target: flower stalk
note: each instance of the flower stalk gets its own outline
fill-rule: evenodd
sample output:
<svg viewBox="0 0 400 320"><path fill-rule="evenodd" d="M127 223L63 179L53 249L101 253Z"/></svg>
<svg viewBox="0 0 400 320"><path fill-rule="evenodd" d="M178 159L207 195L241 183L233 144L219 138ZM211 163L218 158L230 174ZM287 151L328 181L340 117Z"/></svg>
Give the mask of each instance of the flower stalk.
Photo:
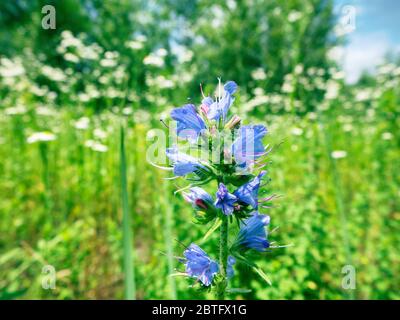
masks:
<svg viewBox="0 0 400 320"><path fill-rule="evenodd" d="M228 281L227 276L227 272L228 250L228 225L229 227L228 217L223 217L222 223L220 227L220 237L219 256L219 260L221 268L220 272L221 278L220 282L219 282L216 290L217 292L217 299L224 300Z"/></svg>

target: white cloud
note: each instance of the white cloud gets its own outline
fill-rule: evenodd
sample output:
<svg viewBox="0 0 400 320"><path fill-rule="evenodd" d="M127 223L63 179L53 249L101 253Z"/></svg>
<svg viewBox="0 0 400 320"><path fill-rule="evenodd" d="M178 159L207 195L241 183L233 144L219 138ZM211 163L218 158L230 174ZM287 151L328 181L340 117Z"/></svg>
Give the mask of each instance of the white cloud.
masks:
<svg viewBox="0 0 400 320"><path fill-rule="evenodd" d="M353 83L357 81L363 71L374 72L376 66L383 62L385 54L389 51L394 49L386 34L378 32L377 33L365 34L355 34L350 36L349 43L345 49L345 51L342 66L346 74L346 81L349 83Z"/></svg>

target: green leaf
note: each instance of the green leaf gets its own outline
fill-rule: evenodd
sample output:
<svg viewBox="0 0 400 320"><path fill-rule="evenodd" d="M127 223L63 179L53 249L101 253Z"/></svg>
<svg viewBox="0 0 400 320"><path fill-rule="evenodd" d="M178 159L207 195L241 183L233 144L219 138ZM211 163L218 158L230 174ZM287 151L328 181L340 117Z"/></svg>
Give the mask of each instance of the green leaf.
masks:
<svg viewBox="0 0 400 320"><path fill-rule="evenodd" d="M272 285L272 281L270 279L255 263L250 261L245 257L236 252L233 252L234 256L240 261L244 263L250 267L258 274L270 285Z"/></svg>
<svg viewBox="0 0 400 320"><path fill-rule="evenodd" d="M229 293L250 293L252 290L251 289L237 288L228 288L227 291Z"/></svg>
<svg viewBox="0 0 400 320"><path fill-rule="evenodd" d="M256 272L270 285L272 285L272 283L270 279L261 269L256 266L253 266L252 269Z"/></svg>
<svg viewBox="0 0 400 320"><path fill-rule="evenodd" d="M214 223L212 227L206 233L201 241L201 243L202 243L208 239L210 235L218 229L222 223L222 220L219 218L217 218Z"/></svg>
<svg viewBox="0 0 400 320"><path fill-rule="evenodd" d="M180 272L175 272L177 273L173 273L169 275L170 277L183 276L187 277L188 275L186 273Z"/></svg>

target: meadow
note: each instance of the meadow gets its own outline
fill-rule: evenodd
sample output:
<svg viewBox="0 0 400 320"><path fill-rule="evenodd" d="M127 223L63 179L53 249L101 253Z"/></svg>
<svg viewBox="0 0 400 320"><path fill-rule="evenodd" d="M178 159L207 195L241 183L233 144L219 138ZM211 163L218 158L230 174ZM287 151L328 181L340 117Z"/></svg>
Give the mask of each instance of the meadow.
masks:
<svg viewBox="0 0 400 320"><path fill-rule="evenodd" d="M238 82L239 91L232 109L244 121L264 124L269 131L264 141L274 149L269 155L267 192L278 196L264 213L271 215L270 240L290 246L264 253L256 262L272 280L271 287L246 266L238 264L230 286L247 290L230 293L230 299L400 299L400 134L399 130L400 100L400 67L394 63L381 64L376 75L354 85L346 85L342 71L335 66L323 69L295 63L292 70L282 76L284 83L275 91L267 89L275 83L267 69L259 68L248 73L252 78L250 87L245 77L231 79L226 75L205 70L213 80L190 77L186 69L176 68L171 71L166 62L169 52L161 47L149 54L142 50L151 41L142 36L126 43L120 51L133 50L136 61L127 60L115 50L107 50L69 31L63 31L55 51L62 59L58 66L27 50L0 60L0 273L0 299L122 299L127 297L126 265L128 259L129 278L133 278L129 291L138 299L199 299L214 298L211 293L190 288L187 278L170 276L185 267L178 261L186 245L201 240L207 228L193 223L193 209L174 191L183 185L178 181L165 180L168 174L149 164L146 154L154 139L154 130L165 129L159 120L168 118L170 109L184 104L189 97L197 106L202 100L198 82L203 82L204 92L212 92L218 76ZM147 89L140 90L126 83L128 64L143 60L143 67L132 67L139 83L146 82ZM349 265L356 274L356 289L344 289L343 280ZM206 251L216 252L215 234L203 246ZM55 288L43 286L51 270L55 272Z"/></svg>
<svg viewBox="0 0 400 320"><path fill-rule="evenodd" d="M3 106L1 114L1 248L2 298L57 298L64 299L123 298L122 243L122 216L120 196L119 164L120 126L126 127L126 147L129 207L134 238L133 248L137 297L143 299L160 298L205 298L206 294L189 288L185 279L169 277L180 263L165 252L179 256L186 239L201 239L204 230L192 223L192 210L173 193L175 186L162 178L164 173L148 164L145 156L151 140L152 129L162 127L157 118L140 110L126 109L124 115L112 112L89 114L77 106L58 109L33 104ZM259 263L272 279L273 285L268 286L244 269L235 282L242 287L252 289L251 293L234 295L233 298L280 299L339 299L348 297L349 292L341 288L343 265L354 265L357 273L357 288L349 293L358 299L399 299L399 256L397 248L399 241L399 139L396 120L384 108L398 97L398 75L395 84L371 100L353 101L339 96L327 102L322 110L300 118L290 113L281 115L267 114L256 121L266 124L269 130L266 141L276 147L270 155L268 190L281 196L268 211L273 218L271 227L280 226L271 236L276 241L294 245L265 254ZM57 285L55 290L43 290L42 285L44 265L53 265L57 273ZM236 101L235 105L239 113L241 106L253 107L251 102ZM365 103L371 103L370 109L365 113Z"/></svg>

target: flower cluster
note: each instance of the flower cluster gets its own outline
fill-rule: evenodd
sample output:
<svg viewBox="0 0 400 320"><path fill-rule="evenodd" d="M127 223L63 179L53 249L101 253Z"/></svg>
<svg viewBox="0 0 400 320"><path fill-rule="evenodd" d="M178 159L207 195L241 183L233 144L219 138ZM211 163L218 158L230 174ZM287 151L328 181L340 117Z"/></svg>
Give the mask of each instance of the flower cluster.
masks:
<svg viewBox="0 0 400 320"><path fill-rule="evenodd" d="M258 211L268 207L263 203L270 201L272 197L259 198L260 189L267 172L264 169L268 152L262 141L268 130L262 125L241 125L241 119L236 115L229 117L229 110L235 99L234 95L238 88L236 82L230 81L223 86L219 83L215 99L203 95L203 100L198 108L192 103L172 110L171 117L175 122L177 143L165 151L175 178L182 177L191 182L189 186L182 189L184 199L191 204L195 212L195 223L204 224L215 221L204 239L220 228L220 239L219 262L214 260L196 244L192 243L187 247L181 260L185 266L185 274L200 283L205 287L215 286L218 298L223 298L227 288L228 280L234 276L233 266L238 261L248 264L260 274L264 274L253 262L249 261L246 253L250 250L265 252L270 246L265 228L269 223L270 217ZM233 243L228 246L228 228L233 219L237 220L240 227ZM214 181L216 190L214 196L201 187ZM191 147L184 152L179 145L179 140L184 140ZM258 170L259 174L253 174L254 170ZM191 153L195 149L196 154Z"/></svg>

